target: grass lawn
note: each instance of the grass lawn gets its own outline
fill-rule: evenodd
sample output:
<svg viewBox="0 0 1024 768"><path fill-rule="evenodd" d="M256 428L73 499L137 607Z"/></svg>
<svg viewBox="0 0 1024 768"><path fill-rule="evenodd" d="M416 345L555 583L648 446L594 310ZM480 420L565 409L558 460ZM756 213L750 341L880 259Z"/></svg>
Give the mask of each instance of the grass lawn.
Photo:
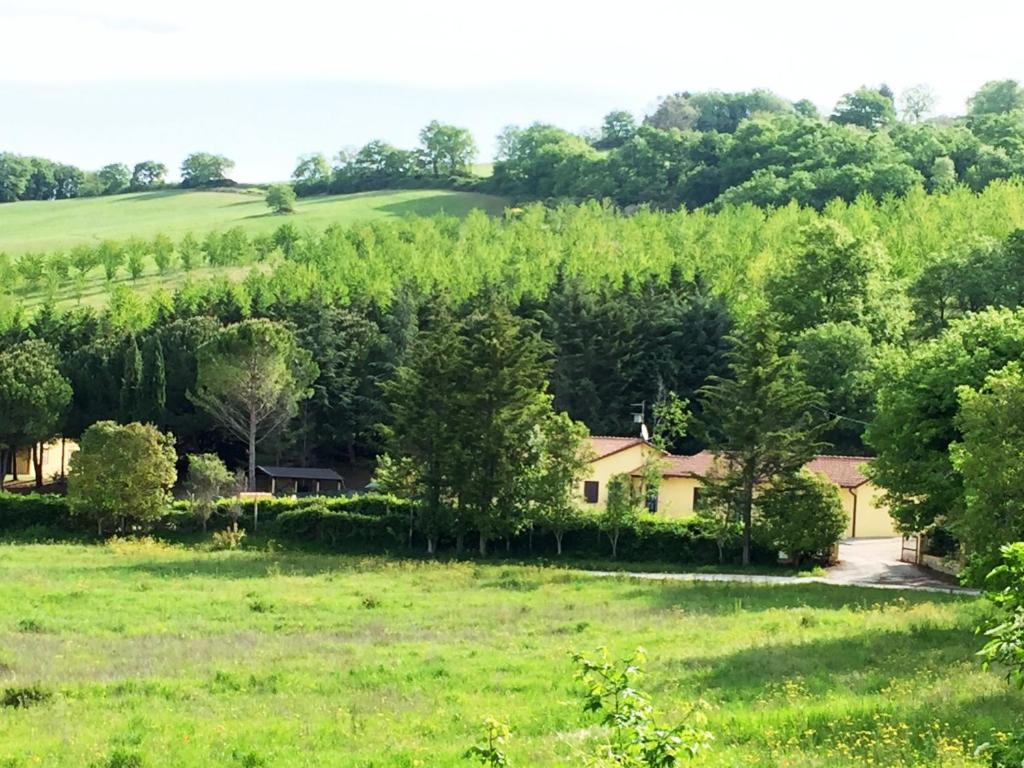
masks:
<svg viewBox="0 0 1024 768"><path fill-rule="evenodd" d="M807 584L785 587L668 583L587 577L565 570L506 565L448 564L278 552L211 553L186 547L0 544L0 689L37 683L55 694L46 702L22 708L0 708L0 766L109 766L138 753L148 766L460 766L485 714L507 719L515 730L510 755L521 768L583 764L577 752L595 733L582 712L568 651L606 645L621 655L642 644L649 652L647 687L669 719L701 696L711 705L709 728L717 735L713 751L695 764L714 766L982 766L971 755L975 742L1011 725L1024 702L996 673L981 672L973 655L980 643L973 631L985 608L977 599Z"/></svg>
<svg viewBox="0 0 1024 768"><path fill-rule="evenodd" d="M478 193L441 190L412 190L386 191L299 199L296 214L285 217L273 215L265 205L263 191L251 189L216 191L191 191L171 190L56 201L28 201L0 205L0 250L14 255L30 251L54 251L82 243L94 244L105 239L121 240L133 236L148 238L162 232L176 241L189 232L199 235L209 231L241 226L252 234L272 231L285 221L304 227L321 228L332 223L348 224L378 218L414 214L426 216L443 213L460 217L477 207L495 215L501 213L506 202L503 198Z"/></svg>

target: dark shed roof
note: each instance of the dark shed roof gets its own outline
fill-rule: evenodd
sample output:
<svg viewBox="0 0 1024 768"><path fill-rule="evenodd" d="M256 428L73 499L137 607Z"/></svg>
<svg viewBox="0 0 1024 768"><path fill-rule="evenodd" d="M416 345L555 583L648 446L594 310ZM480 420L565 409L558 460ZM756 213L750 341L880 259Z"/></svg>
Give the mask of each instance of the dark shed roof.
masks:
<svg viewBox="0 0 1024 768"><path fill-rule="evenodd" d="M325 468L302 468L259 465L257 470L270 477L279 479L302 480L329 481L339 482L343 481L343 477L333 470Z"/></svg>

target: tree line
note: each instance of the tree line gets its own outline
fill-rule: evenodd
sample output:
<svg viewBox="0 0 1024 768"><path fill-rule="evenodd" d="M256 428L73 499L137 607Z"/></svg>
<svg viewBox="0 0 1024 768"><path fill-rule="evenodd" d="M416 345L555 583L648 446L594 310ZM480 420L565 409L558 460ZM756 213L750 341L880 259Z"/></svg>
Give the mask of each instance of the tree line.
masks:
<svg viewBox="0 0 1024 768"><path fill-rule="evenodd" d="M641 120L621 109L607 113L599 130L574 133L552 125L507 126L498 137L493 176L481 179L472 172L477 146L469 130L434 120L420 131L420 146L406 150L377 139L358 149L341 150L330 162L322 152L301 156L291 177L298 196L420 186L476 189L526 201L609 200L622 207L645 205L664 210L750 204L781 207L791 202L821 210L835 199L850 202L865 194L879 201L920 189L938 193L962 186L974 191L1024 173L1024 89L1013 79L985 83L969 100L963 117L931 116L936 97L926 86L915 86L897 97L887 86L863 87L844 95L829 115L822 115L808 99L790 102L769 91L675 93L665 97ZM55 199L149 189L164 185L165 166L151 160L130 168L117 162L92 173L41 158L4 153L0 155L0 202ZM233 162L224 156L202 152L188 156L181 166L182 188L229 184Z"/></svg>
<svg viewBox="0 0 1024 768"><path fill-rule="evenodd" d="M151 191L169 186L166 180L167 166L155 160L144 160L131 167L121 162L106 165L96 171L86 171L73 165L53 161L42 157L20 155L8 152L0 152L0 203L28 200L42 201L111 195L127 192ZM181 188L217 186L233 183L226 177L234 163L221 155L199 152L186 157L181 166Z"/></svg>
<svg viewBox="0 0 1024 768"><path fill-rule="evenodd" d="M549 124L506 127L498 137L493 177L474 179L470 172L476 146L467 130L433 122L421 131L421 147L407 151L376 139L358 150L339 152L333 164L319 152L301 157L292 177L298 195L348 192L430 184L473 188L509 196L518 201L608 199L623 207L645 205L667 210L752 203L762 206L781 206L793 201L819 210L835 199L851 202L863 193L879 200L919 188L938 193L962 185L977 192L995 180L1016 177L1024 171L1024 91L1015 80L986 82L970 99L966 116L930 117L936 98L926 86L911 87L898 99L887 86L863 87L844 95L829 115L823 115L807 100L790 102L768 91L677 93L666 96L642 121L622 109L607 114L599 130L577 134Z"/></svg>

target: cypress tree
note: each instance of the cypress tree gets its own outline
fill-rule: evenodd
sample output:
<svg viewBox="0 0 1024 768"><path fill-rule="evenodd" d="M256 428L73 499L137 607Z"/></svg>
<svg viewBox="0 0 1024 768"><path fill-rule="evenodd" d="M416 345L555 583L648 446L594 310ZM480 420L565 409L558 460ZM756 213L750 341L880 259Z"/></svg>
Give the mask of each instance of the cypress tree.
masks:
<svg viewBox="0 0 1024 768"><path fill-rule="evenodd" d="M144 364L143 368L144 374L141 395L141 416L151 423L159 426L163 425L167 398L167 392L165 362L163 347L158 335L152 334L145 344Z"/></svg>
<svg viewBox="0 0 1024 768"><path fill-rule="evenodd" d="M124 352L120 396L120 415L122 423L127 423L137 420L139 413L143 373L142 357L135 336L131 335Z"/></svg>
<svg viewBox="0 0 1024 768"><path fill-rule="evenodd" d="M778 478L794 475L825 445L817 439L831 424L822 422L820 394L802 379L797 370L795 355L779 355L779 333L764 320L757 320L742 333L732 338L734 347L729 356L730 372L729 377L711 376L703 390L703 422L710 448L717 456L715 470L707 476L708 500L738 518L743 526L743 565L750 564L752 525L754 498L758 489Z"/></svg>

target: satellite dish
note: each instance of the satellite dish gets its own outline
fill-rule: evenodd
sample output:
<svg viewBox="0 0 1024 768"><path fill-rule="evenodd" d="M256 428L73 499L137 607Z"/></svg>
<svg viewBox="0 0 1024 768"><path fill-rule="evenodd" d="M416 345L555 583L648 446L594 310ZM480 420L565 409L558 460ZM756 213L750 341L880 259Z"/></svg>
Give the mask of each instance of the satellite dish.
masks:
<svg viewBox="0 0 1024 768"><path fill-rule="evenodd" d="M645 442L650 440L648 430L645 424L641 424L641 434L642 438Z"/></svg>

